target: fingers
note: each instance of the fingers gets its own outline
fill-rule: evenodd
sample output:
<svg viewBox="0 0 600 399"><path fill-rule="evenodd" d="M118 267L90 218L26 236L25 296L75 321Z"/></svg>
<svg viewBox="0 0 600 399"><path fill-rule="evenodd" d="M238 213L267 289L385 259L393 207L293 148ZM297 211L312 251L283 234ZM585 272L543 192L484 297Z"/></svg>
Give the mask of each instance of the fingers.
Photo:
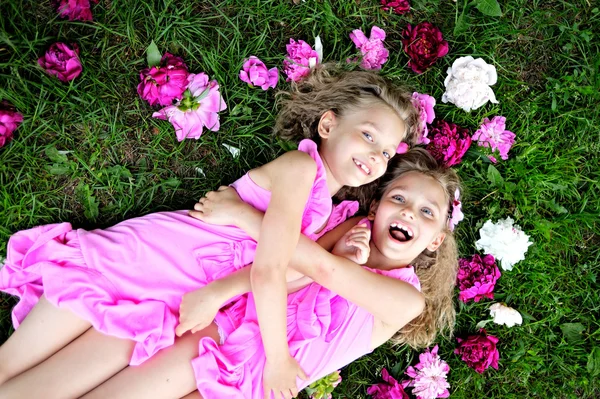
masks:
<svg viewBox="0 0 600 399"><path fill-rule="evenodd" d="M220 192L223 191L224 191L230 188L229 186L221 186L216 190Z"/></svg>
<svg viewBox="0 0 600 399"><path fill-rule="evenodd" d="M303 369L299 366L299 370L298 377L302 379L303 381L307 381L309 378ZM296 396L297 394L297 389L296 391Z"/></svg>
<svg viewBox="0 0 600 399"><path fill-rule="evenodd" d="M178 337L180 337L186 332L190 329L188 328L187 328L185 324L180 324L176 327L175 332Z"/></svg>
<svg viewBox="0 0 600 399"><path fill-rule="evenodd" d="M201 220L203 220L205 215L204 214L202 211L194 210L190 211L188 211L188 215L194 218Z"/></svg>

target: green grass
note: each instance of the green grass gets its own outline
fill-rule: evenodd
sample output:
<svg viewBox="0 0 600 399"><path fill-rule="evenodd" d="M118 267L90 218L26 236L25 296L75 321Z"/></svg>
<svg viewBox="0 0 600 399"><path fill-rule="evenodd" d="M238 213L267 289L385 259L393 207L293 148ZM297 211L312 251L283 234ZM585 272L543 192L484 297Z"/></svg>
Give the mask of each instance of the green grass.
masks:
<svg viewBox="0 0 600 399"><path fill-rule="evenodd" d="M453 35L458 5L447 0L413 0L413 11L404 17L382 13L376 0L299 2L266 0L184 1L102 1L93 7L94 23L70 22L58 19L49 1L2 0L0 7L0 100L8 100L26 117L13 142L0 150L0 254L4 254L9 234L39 224L68 220L78 227L108 226L126 218L161 210L189 208L206 190L231 182L246 170L276 157L283 150L270 135L275 112L273 91L251 90L236 77L245 57L258 55L268 66L281 65L289 37L313 42L314 35L321 35L326 60L343 60L355 53L348 35L353 28L368 30L374 23L386 30L390 58L382 70L385 75L437 97L436 115L475 130L484 116L506 115L509 129L518 135L509 159L496 165L506 184L494 185L487 177L487 163L469 157L457 168L466 185L465 220L457 227L461 255L471 255L483 221L512 215L534 242L524 260L500 277L495 297L524 313L524 325L510 329L488 323L488 332L499 337L500 367L480 375L465 366L453 352L455 341L440 340L440 353L451 365L450 379L452 398L592 398L600 396L599 379L587 370L588 355L600 345L598 313L600 306L599 274L600 144L600 105L599 4L583 0L515 1L502 3L503 17L486 17L474 8L468 12L469 26L464 35ZM153 110L137 96L138 72L145 66L145 48L153 39L161 49L184 57L192 72L206 72L220 83L229 110L221 114L221 131L205 133L198 141L177 142L170 124L150 118ZM441 102L445 72L455 58L465 55L480 56L497 67L499 79L494 88L500 104L489 104L469 114ZM367 386L378 381L382 366L402 373L417 354L408 349L384 346L342 370L344 379L333 395L338 398L364 398ZM450 53L423 75L414 75L407 67L399 36L407 22L416 23L428 20L440 27L450 44ZM55 41L78 42L84 69L81 76L68 85L44 74L35 61ZM478 321L488 318L489 301L459 306L456 335L472 334ZM0 303L0 342L11 333L9 312L14 300L5 296ZM581 323L582 333L573 337L563 335L564 323ZM241 147L241 157L233 159L222 143ZM198 166L206 172L205 179L196 172ZM248 111L232 114L234 107Z"/></svg>

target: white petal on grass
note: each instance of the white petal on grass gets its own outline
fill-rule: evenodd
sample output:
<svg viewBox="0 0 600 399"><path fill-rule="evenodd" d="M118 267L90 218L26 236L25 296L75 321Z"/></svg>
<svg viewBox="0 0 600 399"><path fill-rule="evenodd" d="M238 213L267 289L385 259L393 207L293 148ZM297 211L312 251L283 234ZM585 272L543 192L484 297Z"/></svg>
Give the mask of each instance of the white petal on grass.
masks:
<svg viewBox="0 0 600 399"><path fill-rule="evenodd" d="M205 173L202 168L198 167L196 167L195 170L198 173L196 174L203 176L201 177L206 177Z"/></svg>
<svg viewBox="0 0 600 399"><path fill-rule="evenodd" d="M320 38L320 36L316 36L315 39L315 51L317 52L318 56L317 63L322 63L323 61L323 49L322 42Z"/></svg>
<svg viewBox="0 0 600 399"><path fill-rule="evenodd" d="M236 158L239 156L240 150L239 148L229 145L224 143L223 145L226 149L227 148L234 158Z"/></svg>
<svg viewBox="0 0 600 399"><path fill-rule="evenodd" d="M512 327L515 325L521 325L523 320L521 314L516 310L501 303L495 303L489 307L490 314L493 318L494 323L501 325L505 325L508 327Z"/></svg>

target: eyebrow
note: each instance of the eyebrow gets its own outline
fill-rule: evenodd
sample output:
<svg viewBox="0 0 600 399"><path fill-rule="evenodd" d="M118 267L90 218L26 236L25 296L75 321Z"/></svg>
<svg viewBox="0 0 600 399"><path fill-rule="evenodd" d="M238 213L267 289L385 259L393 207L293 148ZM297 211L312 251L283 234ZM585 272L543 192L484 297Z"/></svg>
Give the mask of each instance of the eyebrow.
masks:
<svg viewBox="0 0 600 399"><path fill-rule="evenodd" d="M426 202L433 206L437 208L438 211L441 211L441 207L438 203L437 201L431 199L425 198L425 202ZM390 194L391 193L398 190L399 191L409 191L409 189L405 186L396 186L390 190Z"/></svg>

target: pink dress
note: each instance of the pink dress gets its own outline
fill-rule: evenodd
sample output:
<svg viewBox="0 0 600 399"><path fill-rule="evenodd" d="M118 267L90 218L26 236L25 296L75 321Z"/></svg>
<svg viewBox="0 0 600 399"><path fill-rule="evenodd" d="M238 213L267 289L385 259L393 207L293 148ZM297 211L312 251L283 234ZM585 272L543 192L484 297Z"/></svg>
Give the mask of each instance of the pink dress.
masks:
<svg viewBox="0 0 600 399"><path fill-rule="evenodd" d="M9 239L6 263L0 270L0 290L21 298L11 314L15 329L37 302L42 294L55 306L69 309L105 334L136 341L130 365L139 365L161 349L173 344L181 299L184 294L222 277L252 262L255 254L256 244L246 233L235 227L210 225L188 216L186 211L155 213L124 221L107 229L87 231L82 229L73 230L69 223L45 225L18 232ZM317 165L317 173L302 219L302 233L314 239L334 227L358 209L357 202L344 202L333 209L326 182L326 174L315 143L304 139L298 149L312 155ZM257 186L247 174L233 184L242 199L256 208L265 211L270 200L270 192ZM326 225L318 235L314 232Z"/></svg>

